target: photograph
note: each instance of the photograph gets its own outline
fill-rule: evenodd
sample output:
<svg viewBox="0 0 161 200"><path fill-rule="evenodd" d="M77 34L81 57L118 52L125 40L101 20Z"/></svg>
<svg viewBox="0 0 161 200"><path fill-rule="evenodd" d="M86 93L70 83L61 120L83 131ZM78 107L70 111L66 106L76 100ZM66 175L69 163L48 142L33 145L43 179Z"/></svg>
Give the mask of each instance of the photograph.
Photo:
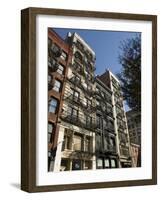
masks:
<svg viewBox="0 0 161 200"><path fill-rule="evenodd" d="M48 172L55 172L81 170L96 170L103 169L110 170L114 168L132 168L141 167L141 66L141 32L81 29L48 27L48 95L48 130L46 130L48 139Z"/></svg>
<svg viewBox="0 0 161 200"><path fill-rule="evenodd" d="M38 192L101 188L120 187L143 185L153 185L157 183L157 88L157 16L131 13L120 13L74 10L68 10L44 8L27 8L22 10L21 33L21 67L22 80L21 95L22 103L21 111L22 115L21 120L21 189L30 192Z"/></svg>

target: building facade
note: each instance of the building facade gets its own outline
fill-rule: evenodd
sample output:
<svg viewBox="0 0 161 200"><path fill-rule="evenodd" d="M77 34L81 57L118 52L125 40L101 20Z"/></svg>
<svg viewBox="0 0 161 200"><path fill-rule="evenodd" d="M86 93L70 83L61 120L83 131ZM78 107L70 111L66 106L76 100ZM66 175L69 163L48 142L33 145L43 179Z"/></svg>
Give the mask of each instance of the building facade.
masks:
<svg viewBox="0 0 161 200"><path fill-rule="evenodd" d="M123 103L123 95L122 95L120 83L116 76L113 74L108 70L106 70L106 72L99 76L99 79L112 90L112 94L113 114L114 118L116 138L117 150L119 157L119 167L124 167L122 168L130 167L132 166L131 157L129 133L128 132L127 121Z"/></svg>
<svg viewBox="0 0 161 200"><path fill-rule="evenodd" d="M95 53L89 46L78 34L74 33L74 34L69 33L66 39L66 43L71 46L73 54L71 62L68 71L63 102L64 100L63 109L60 118L61 123L60 126L58 142L60 147L59 151L57 151L55 167L54 171L80 170L96 169L95 152L95 109L94 111L95 104L95 100L93 97L94 87Z"/></svg>
<svg viewBox="0 0 161 200"><path fill-rule="evenodd" d="M65 88L65 82L67 74L68 68L68 66L71 61L72 53L71 49L67 43L65 43L63 39L58 35L50 28L48 30L48 171L53 171L54 167L57 149L59 130L60 129L58 120L62 110L63 102L62 100Z"/></svg>
<svg viewBox="0 0 161 200"><path fill-rule="evenodd" d="M96 57L95 53L89 45L76 33L69 33L64 41L53 29L49 28L48 33L48 171L52 171L57 172L61 171L82 170L89 170L128 167L132 167L130 143L126 117L123 104L123 98L119 81L110 71L107 71L102 75L95 77L95 61Z"/></svg>
<svg viewBox="0 0 161 200"><path fill-rule="evenodd" d="M96 77L96 82L95 80L96 88L95 95L96 101L96 127L95 131L96 145L95 151L96 157L96 167L97 169L116 168L119 166L118 155L116 143L116 135L114 125L115 127L114 120L113 110L112 97L112 92L109 87L106 86L100 79Z"/></svg>
<svg viewBox="0 0 161 200"><path fill-rule="evenodd" d="M133 167L140 167L141 165L141 112L139 111L135 111L131 110L127 112L126 113L128 123L128 127L130 140L131 147L132 161Z"/></svg>

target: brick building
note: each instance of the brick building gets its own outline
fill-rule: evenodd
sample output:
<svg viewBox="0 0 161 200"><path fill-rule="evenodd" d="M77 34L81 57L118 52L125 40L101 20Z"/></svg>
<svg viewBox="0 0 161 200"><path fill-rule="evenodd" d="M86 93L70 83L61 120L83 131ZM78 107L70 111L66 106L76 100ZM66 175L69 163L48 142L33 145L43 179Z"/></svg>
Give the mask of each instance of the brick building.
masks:
<svg viewBox="0 0 161 200"><path fill-rule="evenodd" d="M66 79L68 68L68 66L71 61L72 53L71 49L67 43L65 43L63 39L58 35L50 28L48 30L48 171L53 171L54 169L55 158L56 154L58 137L59 133L59 122L58 120L62 110L63 101L62 100L65 88L65 84L64 84Z"/></svg>

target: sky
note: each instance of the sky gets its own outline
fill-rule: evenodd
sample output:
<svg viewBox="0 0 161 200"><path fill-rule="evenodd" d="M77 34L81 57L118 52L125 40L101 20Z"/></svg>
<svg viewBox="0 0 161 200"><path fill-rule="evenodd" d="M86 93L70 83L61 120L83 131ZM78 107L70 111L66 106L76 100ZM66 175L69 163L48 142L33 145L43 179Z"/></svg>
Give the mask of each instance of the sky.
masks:
<svg viewBox="0 0 161 200"><path fill-rule="evenodd" d="M96 69L95 73L96 75L100 75L105 72L106 69L108 69L114 74L116 74L120 72L122 67L119 63L118 57L121 51L120 48L120 43L125 40L132 38L139 34L140 33L133 32L113 31L92 30L78 29L55 28L54 28L55 32L56 31L64 40L68 32L72 32L70 33L76 32L80 35L87 44L92 48L96 55L96 61L95 65ZM129 110L128 106L126 104L125 107L125 111Z"/></svg>

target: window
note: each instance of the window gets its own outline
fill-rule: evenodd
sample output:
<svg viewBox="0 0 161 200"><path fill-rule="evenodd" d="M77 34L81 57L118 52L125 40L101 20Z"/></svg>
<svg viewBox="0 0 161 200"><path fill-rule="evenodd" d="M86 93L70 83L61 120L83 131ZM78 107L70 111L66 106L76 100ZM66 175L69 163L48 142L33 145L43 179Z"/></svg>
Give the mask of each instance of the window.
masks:
<svg viewBox="0 0 161 200"><path fill-rule="evenodd" d="M48 46L51 46L52 42L52 41L49 37L48 39Z"/></svg>
<svg viewBox="0 0 161 200"><path fill-rule="evenodd" d="M103 167L103 160L101 159L97 159L97 169L102 169Z"/></svg>
<svg viewBox="0 0 161 200"><path fill-rule="evenodd" d="M88 99L88 107L91 107L92 103L92 101Z"/></svg>
<svg viewBox="0 0 161 200"><path fill-rule="evenodd" d="M82 43L77 40L76 44L79 49L82 50L83 50L83 45L81 44Z"/></svg>
<svg viewBox="0 0 161 200"><path fill-rule="evenodd" d="M115 139L111 137L110 136L109 141L110 144L113 148L115 145Z"/></svg>
<svg viewBox="0 0 161 200"><path fill-rule="evenodd" d="M86 118L86 124L89 128L91 126L92 122L92 117L87 115Z"/></svg>
<svg viewBox="0 0 161 200"><path fill-rule="evenodd" d="M98 134L96 134L96 142L95 146L96 144L95 148L96 146L96 151L100 151L102 148L102 139L100 135Z"/></svg>
<svg viewBox="0 0 161 200"><path fill-rule="evenodd" d="M76 151L81 151L82 149L82 136L78 135L74 135L73 142L74 144L73 149Z"/></svg>
<svg viewBox="0 0 161 200"><path fill-rule="evenodd" d="M116 168L117 167L116 164L116 160L115 159L111 159L111 168Z"/></svg>
<svg viewBox="0 0 161 200"><path fill-rule="evenodd" d="M71 114L77 118L78 118L78 110L73 108L73 113Z"/></svg>
<svg viewBox="0 0 161 200"><path fill-rule="evenodd" d="M87 89L87 83L83 83L84 88Z"/></svg>
<svg viewBox="0 0 161 200"><path fill-rule="evenodd" d="M52 67L52 60L49 56L48 59L48 67Z"/></svg>
<svg viewBox="0 0 161 200"><path fill-rule="evenodd" d="M81 80L79 76L75 75L75 79L76 83L80 83Z"/></svg>
<svg viewBox="0 0 161 200"><path fill-rule="evenodd" d="M58 66L57 72L62 75L64 74L64 66L60 64Z"/></svg>
<svg viewBox="0 0 161 200"><path fill-rule="evenodd" d="M88 99L86 98L84 98L83 102L84 106L87 106L88 104Z"/></svg>
<svg viewBox="0 0 161 200"><path fill-rule="evenodd" d="M92 91L92 86L90 85L88 85L88 90L91 91Z"/></svg>
<svg viewBox="0 0 161 200"><path fill-rule="evenodd" d="M104 104L102 101L101 106L104 112L105 111L106 111L107 108L105 102Z"/></svg>
<svg viewBox="0 0 161 200"><path fill-rule="evenodd" d="M48 124L48 143L51 143L52 142L52 138L53 128L53 124L49 123Z"/></svg>
<svg viewBox="0 0 161 200"><path fill-rule="evenodd" d="M83 60L82 55L77 51L76 50L75 57L81 62Z"/></svg>
<svg viewBox="0 0 161 200"><path fill-rule="evenodd" d="M59 57L60 56L62 52L60 48L57 44L53 43L51 47L52 51L56 57Z"/></svg>
<svg viewBox="0 0 161 200"><path fill-rule="evenodd" d="M58 92L62 91L61 90L62 83L60 81L56 80L55 79L53 90L57 91Z"/></svg>
<svg viewBox="0 0 161 200"><path fill-rule="evenodd" d="M97 86L96 88L96 92L99 92L100 90Z"/></svg>
<svg viewBox="0 0 161 200"><path fill-rule="evenodd" d="M58 64L56 60L50 57L48 57L48 68L49 66L52 71L53 72L57 70L58 66Z"/></svg>
<svg viewBox="0 0 161 200"><path fill-rule="evenodd" d="M75 90L71 89L72 91L71 92L73 96L73 100L76 101L80 100L79 99L79 92L78 92Z"/></svg>
<svg viewBox="0 0 161 200"><path fill-rule="evenodd" d="M52 113L56 113L58 104L58 100L52 97L49 102L49 112Z"/></svg>
<svg viewBox="0 0 161 200"><path fill-rule="evenodd" d="M90 150L90 138L88 137L86 137L85 142L85 150L86 152L90 152L91 148Z"/></svg>
<svg viewBox="0 0 161 200"><path fill-rule="evenodd" d="M95 105L100 106L100 102L97 98L96 103L97 104Z"/></svg>
<svg viewBox="0 0 161 200"><path fill-rule="evenodd" d="M74 108L70 107L68 107L68 113L71 117L72 115L73 120L74 118L77 119L78 119L78 110Z"/></svg>
<svg viewBox="0 0 161 200"><path fill-rule="evenodd" d="M106 158L104 161L105 168L110 168L110 163L109 159Z"/></svg>
<svg viewBox="0 0 161 200"><path fill-rule="evenodd" d="M71 149L71 136L69 135L65 135L64 138L63 146L63 150L67 149Z"/></svg>
<svg viewBox="0 0 161 200"><path fill-rule="evenodd" d="M48 83L51 83L52 79L52 76L48 74Z"/></svg>
<svg viewBox="0 0 161 200"><path fill-rule="evenodd" d="M60 57L62 60L67 60L67 55L63 50L62 53Z"/></svg>
<svg viewBox="0 0 161 200"><path fill-rule="evenodd" d="M97 128L101 129L102 121L101 116L98 115L96 116Z"/></svg>

